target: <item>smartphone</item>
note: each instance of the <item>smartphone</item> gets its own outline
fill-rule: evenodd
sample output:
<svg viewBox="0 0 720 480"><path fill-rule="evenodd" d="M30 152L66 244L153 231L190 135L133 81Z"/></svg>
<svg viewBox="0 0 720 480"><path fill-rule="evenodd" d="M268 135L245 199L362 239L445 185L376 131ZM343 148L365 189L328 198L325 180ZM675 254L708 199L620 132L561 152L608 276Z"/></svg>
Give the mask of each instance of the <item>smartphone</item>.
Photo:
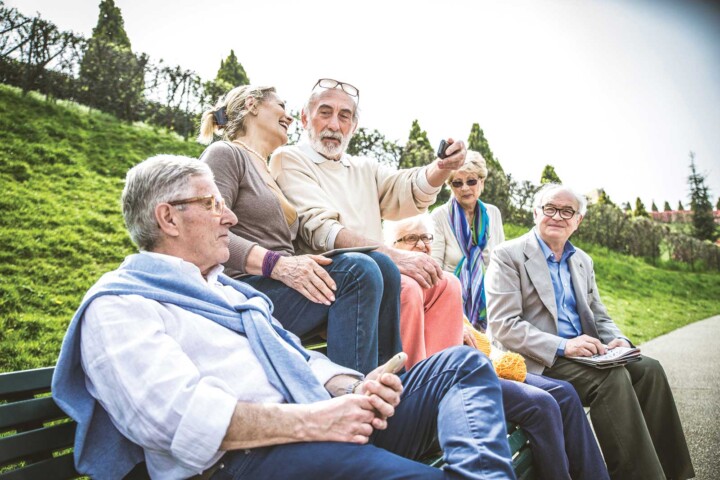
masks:
<svg viewBox="0 0 720 480"><path fill-rule="evenodd" d="M443 139L440 143L436 153L438 158L443 159L447 157L446 151L448 147L450 144Z"/></svg>
<svg viewBox="0 0 720 480"><path fill-rule="evenodd" d="M401 352L394 356L383 365L382 373L396 373L401 370L404 366L407 359L407 353Z"/></svg>

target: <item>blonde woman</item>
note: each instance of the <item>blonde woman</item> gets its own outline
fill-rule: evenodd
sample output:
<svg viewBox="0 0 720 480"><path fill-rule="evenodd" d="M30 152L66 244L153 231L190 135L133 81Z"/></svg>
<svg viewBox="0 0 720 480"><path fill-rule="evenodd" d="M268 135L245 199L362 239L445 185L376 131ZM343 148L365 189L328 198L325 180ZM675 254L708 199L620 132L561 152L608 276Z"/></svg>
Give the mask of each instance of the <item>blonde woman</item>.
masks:
<svg viewBox="0 0 720 480"><path fill-rule="evenodd" d="M399 327L399 272L387 255L373 252L369 254L349 253L329 258L319 255L295 255L293 244L299 229L298 216L269 173L267 159L274 150L287 142L287 130L293 119L287 114L284 104L273 87L247 86L234 88L203 114L199 140L208 143L217 135L223 139L211 144L200 157L213 171L216 183L228 206L240 220L230 230L230 259L224 264L228 274L249 284L268 296L274 303L274 316L289 330L301 337L323 328L327 329L328 357L336 363L366 373L401 350Z"/></svg>

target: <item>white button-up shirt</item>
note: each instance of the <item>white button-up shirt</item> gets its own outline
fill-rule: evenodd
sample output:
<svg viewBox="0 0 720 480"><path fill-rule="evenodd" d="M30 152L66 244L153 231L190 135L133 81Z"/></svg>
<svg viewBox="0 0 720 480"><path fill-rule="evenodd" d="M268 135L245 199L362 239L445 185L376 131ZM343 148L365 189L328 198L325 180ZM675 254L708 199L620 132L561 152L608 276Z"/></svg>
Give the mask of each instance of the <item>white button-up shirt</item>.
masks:
<svg viewBox="0 0 720 480"><path fill-rule="evenodd" d="M153 478L186 478L197 474L214 464L224 452L219 449L238 402L269 403L284 403L285 399L269 382L246 337L201 316L171 304L160 303L137 295L106 296L95 299L86 310L81 330L81 353L87 388L109 414L115 426L123 435L144 448L148 470ZM234 301L244 301L245 297L231 287L222 285L216 280L223 268L219 266L209 273L206 281L197 267L176 257L152 253L146 253L178 264L187 275L187 281L201 282L208 288L213 288ZM309 366L321 384L341 373L360 376L358 372L335 365L318 352L310 352Z"/></svg>

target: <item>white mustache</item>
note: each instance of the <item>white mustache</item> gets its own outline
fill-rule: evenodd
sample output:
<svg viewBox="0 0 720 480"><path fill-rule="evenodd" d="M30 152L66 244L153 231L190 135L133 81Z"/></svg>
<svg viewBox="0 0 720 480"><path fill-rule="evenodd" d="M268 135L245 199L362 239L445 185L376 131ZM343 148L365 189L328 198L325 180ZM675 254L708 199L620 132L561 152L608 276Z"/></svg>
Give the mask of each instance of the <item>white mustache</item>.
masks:
<svg viewBox="0 0 720 480"><path fill-rule="evenodd" d="M322 140L328 138L336 139L337 140L341 142L343 141L343 135L339 132L333 132L329 130L325 130L320 133L320 139Z"/></svg>

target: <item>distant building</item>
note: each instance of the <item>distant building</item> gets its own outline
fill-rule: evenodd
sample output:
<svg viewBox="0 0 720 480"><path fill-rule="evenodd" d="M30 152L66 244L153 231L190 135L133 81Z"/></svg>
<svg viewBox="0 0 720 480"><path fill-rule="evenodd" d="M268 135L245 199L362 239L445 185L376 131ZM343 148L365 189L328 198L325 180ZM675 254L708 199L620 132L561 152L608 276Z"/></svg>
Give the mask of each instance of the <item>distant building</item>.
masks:
<svg viewBox="0 0 720 480"><path fill-rule="evenodd" d="M592 205L598 203L599 198L601 193L603 189L599 188L596 188L585 194L585 196L587 199L588 205Z"/></svg>
<svg viewBox="0 0 720 480"><path fill-rule="evenodd" d="M692 210L673 210L671 211L667 211L649 212L652 219L659 222L666 223L692 223ZM715 210L713 213L715 223L720 225L720 210Z"/></svg>

